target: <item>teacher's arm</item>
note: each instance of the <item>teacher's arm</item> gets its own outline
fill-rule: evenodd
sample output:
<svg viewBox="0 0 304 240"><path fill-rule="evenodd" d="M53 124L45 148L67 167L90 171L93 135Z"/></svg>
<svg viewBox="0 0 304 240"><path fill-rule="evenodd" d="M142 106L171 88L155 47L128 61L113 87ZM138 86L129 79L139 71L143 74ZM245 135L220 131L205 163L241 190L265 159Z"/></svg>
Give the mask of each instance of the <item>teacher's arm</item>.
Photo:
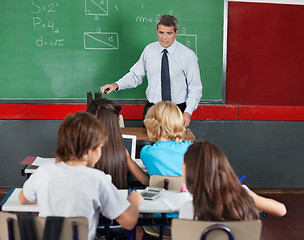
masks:
<svg viewBox="0 0 304 240"><path fill-rule="evenodd" d="M201 81L200 72L196 55L193 53L194 55L188 58L188 67L186 77L187 81L188 95L186 102L186 108L183 115L184 119L184 125L188 124L189 126L190 120L190 116L192 115L193 111L197 109L199 103L202 96L202 91L203 87Z"/></svg>
<svg viewBox="0 0 304 240"><path fill-rule="evenodd" d="M108 84L105 85L101 87L101 93L103 94L107 93L108 94L116 90L122 90L126 89L135 88L142 83L146 75L145 64L145 50L141 55L139 60L135 63L127 74L126 74L120 79L114 83Z"/></svg>

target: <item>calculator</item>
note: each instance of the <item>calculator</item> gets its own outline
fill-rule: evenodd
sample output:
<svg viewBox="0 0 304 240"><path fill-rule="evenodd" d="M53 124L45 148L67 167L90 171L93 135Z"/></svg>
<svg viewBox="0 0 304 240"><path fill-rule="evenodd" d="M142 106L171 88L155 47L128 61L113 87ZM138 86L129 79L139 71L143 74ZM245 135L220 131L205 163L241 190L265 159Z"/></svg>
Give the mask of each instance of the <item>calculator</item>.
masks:
<svg viewBox="0 0 304 240"><path fill-rule="evenodd" d="M146 187L144 191L140 194L142 195L144 199L149 200L153 200L157 198L166 191L165 190L164 188L148 187Z"/></svg>

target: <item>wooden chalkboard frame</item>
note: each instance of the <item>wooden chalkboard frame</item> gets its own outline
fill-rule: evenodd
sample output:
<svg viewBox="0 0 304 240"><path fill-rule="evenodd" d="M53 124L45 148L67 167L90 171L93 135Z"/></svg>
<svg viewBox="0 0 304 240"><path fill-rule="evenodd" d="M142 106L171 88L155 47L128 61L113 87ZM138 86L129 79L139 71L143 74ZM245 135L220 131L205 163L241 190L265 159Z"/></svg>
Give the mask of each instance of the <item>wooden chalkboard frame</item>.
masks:
<svg viewBox="0 0 304 240"><path fill-rule="evenodd" d="M228 17L228 0L223 0L223 38L222 67L222 74L221 95L221 99L217 100L205 100L201 99L200 104L225 104L226 98L226 82L227 50L227 29L228 23L227 25ZM64 104L68 104L86 103L85 93L84 91L84 98L0 98L0 103L7 103L30 104L38 104L42 103L49 104L47 103ZM144 99L130 99L112 98L116 101L121 104L143 104L147 101Z"/></svg>

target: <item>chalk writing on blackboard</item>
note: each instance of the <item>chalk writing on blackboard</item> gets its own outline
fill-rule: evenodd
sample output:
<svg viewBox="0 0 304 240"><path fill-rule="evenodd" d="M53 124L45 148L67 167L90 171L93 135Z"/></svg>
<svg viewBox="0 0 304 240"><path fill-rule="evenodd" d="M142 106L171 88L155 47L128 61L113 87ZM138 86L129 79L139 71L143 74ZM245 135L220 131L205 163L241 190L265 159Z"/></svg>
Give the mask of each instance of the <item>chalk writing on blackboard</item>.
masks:
<svg viewBox="0 0 304 240"><path fill-rule="evenodd" d="M89 49L104 50L108 50L119 49L119 42L118 33L100 32L85 32L84 35L84 49Z"/></svg>
<svg viewBox="0 0 304 240"><path fill-rule="evenodd" d="M145 23L147 22L152 23L157 22L158 18L162 15L158 14L155 14L157 15L154 17L141 16L137 16L135 20L137 22Z"/></svg>
<svg viewBox="0 0 304 240"><path fill-rule="evenodd" d="M42 11L47 11L48 13L55 12L56 12L56 8L59 7L59 3L51 3L46 6L45 5L40 7L38 4L39 0L36 0L38 1L31 0L32 5L36 8L30 12L37 14L41 12ZM38 3L36 5L35 1L36 2Z"/></svg>
<svg viewBox="0 0 304 240"><path fill-rule="evenodd" d="M97 32L84 32L83 36L84 40L84 49L91 50L112 50L119 49L119 42L118 33L108 32L101 32L101 28L97 28ZM99 16L105 16L109 15L108 8L108 0L85 0L85 15L95 15L94 19L97 20ZM115 8L118 12L118 7L116 4Z"/></svg>
<svg viewBox="0 0 304 240"><path fill-rule="evenodd" d="M94 16L101 15L109 15L108 8L108 0L102 0L98 1L94 0L85 0L85 15L96 15Z"/></svg>
<svg viewBox="0 0 304 240"><path fill-rule="evenodd" d="M34 32L39 32L40 36L34 40L35 46L42 47L62 47L64 42L63 38L59 37L60 29L56 24L55 20L52 20L57 11L60 6L59 3L43 3L39 4L39 0L30 0L33 7L31 11L33 15L32 19L33 27ZM52 37L54 33L58 36Z"/></svg>
<svg viewBox="0 0 304 240"><path fill-rule="evenodd" d="M153 22L153 18L149 18L141 16L137 16L136 21L137 22Z"/></svg>
<svg viewBox="0 0 304 240"><path fill-rule="evenodd" d="M162 14L157 14L153 17L149 16L150 17L146 16L137 16L135 20L136 22L149 23L153 23L157 22L157 21L161 15ZM172 15L173 10L169 10L169 15ZM142 8L144 8L144 6L142 3Z"/></svg>
<svg viewBox="0 0 304 240"><path fill-rule="evenodd" d="M52 32L53 33L60 33L59 28L56 28L54 25L54 21L52 20L48 20L48 21L44 23L42 22L40 17L33 17L33 24L34 30L38 29L39 27L44 28L49 28Z"/></svg>
<svg viewBox="0 0 304 240"><path fill-rule="evenodd" d="M55 46L62 47L64 42L64 39L58 39L48 40L46 41L44 40L42 34L40 38L36 40L36 45L40 47L47 46Z"/></svg>

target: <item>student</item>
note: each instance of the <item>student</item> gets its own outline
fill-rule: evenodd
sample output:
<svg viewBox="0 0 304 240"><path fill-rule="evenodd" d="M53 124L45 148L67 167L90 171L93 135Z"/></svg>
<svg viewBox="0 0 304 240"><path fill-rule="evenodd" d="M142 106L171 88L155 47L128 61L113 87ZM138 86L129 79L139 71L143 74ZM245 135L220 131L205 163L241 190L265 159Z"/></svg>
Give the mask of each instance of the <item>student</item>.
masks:
<svg viewBox="0 0 304 240"><path fill-rule="evenodd" d="M130 154L125 148L119 123L119 114L121 109L120 105L116 104L112 101L108 99L102 98L97 98L89 103L86 111L91 113L95 115L104 125L108 134L108 141L103 148L103 153L100 159L96 164L96 168L103 171L107 174L110 174L112 177L112 181L115 186L120 189L124 189L128 187L127 176L127 167L135 177L144 185L148 185L149 178L135 162L131 158Z"/></svg>
<svg viewBox="0 0 304 240"><path fill-rule="evenodd" d="M148 136L153 145L147 145L142 148L140 155L140 157L148 171L149 176L154 174L158 175L173 176L181 176L182 172L182 165L184 154L191 143L188 141L183 141L186 129L183 123L183 116L179 107L170 101L161 101L149 108L144 120L144 124L147 130ZM170 227L164 227L164 233L167 237L171 235L171 231ZM167 216L171 218L178 217L178 213L168 213ZM144 234L143 239L153 239L152 237L145 233ZM159 227L152 227L154 231L159 232ZM160 217L160 213L156 213L156 217Z"/></svg>
<svg viewBox="0 0 304 240"><path fill-rule="evenodd" d="M151 175L156 174L170 176L181 176L182 170L182 165L184 154L190 145L190 141L183 141L184 135L186 130L183 124L183 117L181 111L176 105L169 101L161 101L150 108L147 113L144 121L150 141L155 142L153 145L147 145L142 148L140 155L140 157L147 169L150 176Z"/></svg>
<svg viewBox="0 0 304 240"><path fill-rule="evenodd" d="M242 186L231 167L224 153L215 145L206 141L195 143L189 147L184 157L183 170L183 177L189 191L193 196L193 200L185 203L178 214L180 218L214 221L234 221L253 220L259 218L258 210L278 216L284 216L286 213L285 205L274 200L259 196L251 191L246 187Z"/></svg>
<svg viewBox="0 0 304 240"><path fill-rule="evenodd" d="M143 199L141 195L136 192L132 192L126 200L121 196L116 188L107 178L103 172L92 168L100 158L103 146L107 139L105 130L103 124L95 117L91 114L86 112L77 112L79 113L67 116L59 128L56 155L56 164L47 164L39 167L24 184L23 189L19 196L20 203L25 204L38 203L39 209L39 216L45 217L50 216L78 217L82 216L87 218L89 222L89 240L94 239L100 213L107 218L114 219L123 227L130 230L136 225L138 217L138 206Z"/></svg>

